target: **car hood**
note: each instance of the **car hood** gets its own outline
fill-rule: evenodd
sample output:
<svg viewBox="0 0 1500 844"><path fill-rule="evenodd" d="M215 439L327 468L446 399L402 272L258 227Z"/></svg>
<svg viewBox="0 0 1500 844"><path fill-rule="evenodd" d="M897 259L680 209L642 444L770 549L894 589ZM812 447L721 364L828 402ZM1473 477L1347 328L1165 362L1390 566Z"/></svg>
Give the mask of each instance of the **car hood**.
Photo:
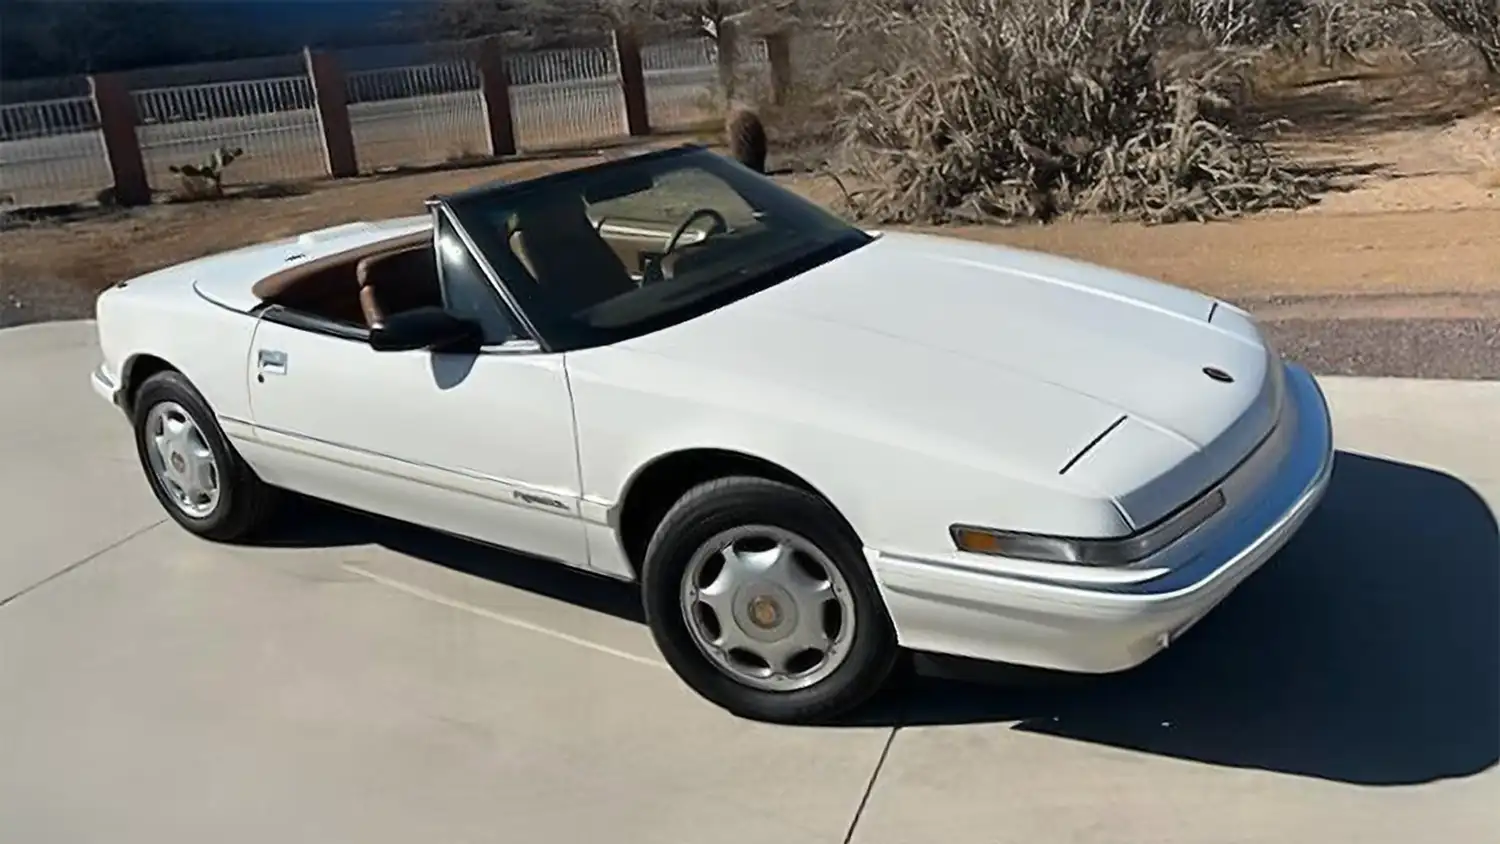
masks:
<svg viewBox="0 0 1500 844"><path fill-rule="evenodd" d="M841 421L943 448L957 448L1008 473L1057 481L1061 474L1114 500L1132 525L1150 523L1224 475L1260 441L1273 423L1279 368L1245 313L1200 294L1069 259L940 237L886 232L864 248L702 318L634 340L627 346L780 388L796 388L804 398L790 411L816 415L836 407L858 419ZM1207 375L1208 366L1230 375L1229 383Z"/></svg>

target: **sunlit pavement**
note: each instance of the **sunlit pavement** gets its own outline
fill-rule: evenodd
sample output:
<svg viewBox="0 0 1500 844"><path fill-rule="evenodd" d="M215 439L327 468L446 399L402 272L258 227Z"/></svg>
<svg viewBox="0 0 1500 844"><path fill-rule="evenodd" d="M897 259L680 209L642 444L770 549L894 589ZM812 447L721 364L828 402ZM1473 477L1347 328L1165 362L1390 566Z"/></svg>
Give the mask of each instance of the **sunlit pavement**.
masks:
<svg viewBox="0 0 1500 844"><path fill-rule="evenodd" d="M1500 541L1490 507L1500 503L1500 384L1326 379L1341 452L1330 498L1293 544L1170 652L1126 675L1017 689L917 678L844 728L782 728L739 721L698 700L662 666L625 587L400 526L309 504L273 546L237 549L198 541L166 522L138 471L125 422L87 389L96 355L88 322L0 330L0 801L0 839L30 844L228 842L853 842L891 844L1126 842L1486 842L1500 831Z"/></svg>

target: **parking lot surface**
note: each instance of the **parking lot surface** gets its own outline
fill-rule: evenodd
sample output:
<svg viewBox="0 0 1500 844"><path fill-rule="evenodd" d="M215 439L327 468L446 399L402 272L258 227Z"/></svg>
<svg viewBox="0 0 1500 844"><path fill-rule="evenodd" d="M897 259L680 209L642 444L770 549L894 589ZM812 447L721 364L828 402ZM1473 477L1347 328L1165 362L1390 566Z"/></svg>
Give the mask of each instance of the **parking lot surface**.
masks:
<svg viewBox="0 0 1500 844"><path fill-rule="evenodd" d="M89 323L59 323L0 331L0 840L34 844L222 842L558 842L972 844L1096 842L1485 842L1500 832L1500 541L1491 507L1500 507L1500 384L1326 378L1341 453L1328 500L1290 547L1171 650L1134 672L1107 678L1055 678L1023 688L932 677L911 678L845 727L789 728L742 722L695 698L659 660L627 587L422 531L317 505L299 506L281 534L257 548L199 542L165 520L141 477L125 421L88 391L96 354Z"/></svg>

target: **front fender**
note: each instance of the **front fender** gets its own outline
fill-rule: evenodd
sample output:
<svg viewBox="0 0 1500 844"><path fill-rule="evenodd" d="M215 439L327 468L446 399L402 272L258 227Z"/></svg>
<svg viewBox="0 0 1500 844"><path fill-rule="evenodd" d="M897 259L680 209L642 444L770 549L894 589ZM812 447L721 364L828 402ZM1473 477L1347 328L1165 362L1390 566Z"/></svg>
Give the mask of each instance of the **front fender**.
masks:
<svg viewBox="0 0 1500 844"><path fill-rule="evenodd" d="M629 355L569 354L568 369L575 410L583 498L600 514L614 509L641 471L665 455L695 449L728 451L771 463L800 478L829 499L869 547L892 553L932 554L953 550L948 527L957 523L1075 536L1115 536L1129 531L1116 508L1039 461L1029 465L1022 448L1014 454L974 446L854 413L851 409L777 385L760 384L736 389L695 369L654 357L647 372L633 371Z"/></svg>
<svg viewBox="0 0 1500 844"><path fill-rule="evenodd" d="M136 385L139 365L154 358L185 374L228 427L250 419L246 362L257 318L203 300L187 285L168 292L145 285L112 288L101 294L96 303L96 328L106 368L117 377L120 388L130 388Z"/></svg>

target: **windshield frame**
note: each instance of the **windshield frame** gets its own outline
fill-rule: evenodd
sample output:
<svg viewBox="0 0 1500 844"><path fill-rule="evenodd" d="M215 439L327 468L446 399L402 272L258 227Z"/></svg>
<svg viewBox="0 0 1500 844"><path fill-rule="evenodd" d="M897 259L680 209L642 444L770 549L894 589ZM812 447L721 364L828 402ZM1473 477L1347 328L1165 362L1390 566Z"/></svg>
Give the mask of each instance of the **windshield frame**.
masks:
<svg viewBox="0 0 1500 844"><path fill-rule="evenodd" d="M442 204L471 251L522 318L534 328L540 347L556 353L614 344L694 319L788 280L873 242L876 237L758 173L699 145L685 145L515 182L483 185L432 200ZM626 168L658 169L663 161L680 161L685 166L697 168L728 182L729 188L757 208L767 203L776 205L782 216L805 220L808 227L826 228L831 234L826 243L759 271L737 278L703 282L704 292L646 318L615 327L592 326L553 311L528 293L526 286L533 283L507 244L505 235L493 226L493 218L543 192L581 190L589 181ZM512 285L507 279L527 279L524 283Z"/></svg>

